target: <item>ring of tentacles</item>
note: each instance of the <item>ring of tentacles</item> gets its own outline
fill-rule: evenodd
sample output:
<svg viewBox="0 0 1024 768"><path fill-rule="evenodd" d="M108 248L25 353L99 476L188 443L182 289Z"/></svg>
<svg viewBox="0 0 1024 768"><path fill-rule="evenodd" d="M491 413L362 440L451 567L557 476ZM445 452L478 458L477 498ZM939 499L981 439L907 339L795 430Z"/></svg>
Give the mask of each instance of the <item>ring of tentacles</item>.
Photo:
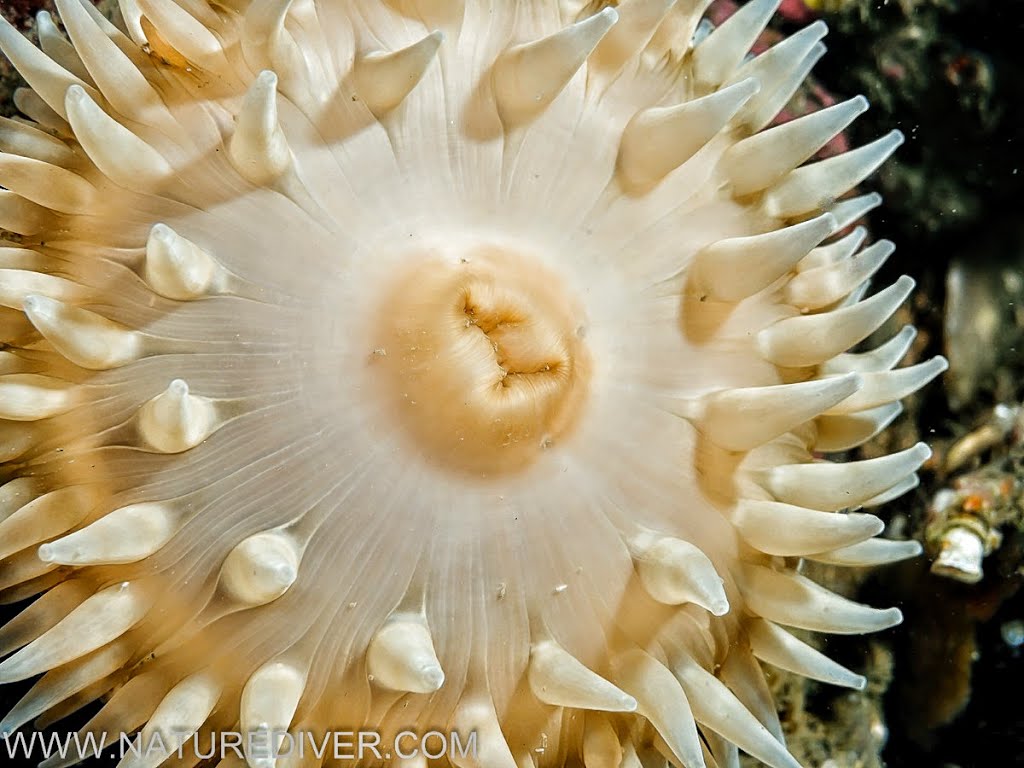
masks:
<svg viewBox="0 0 1024 768"><path fill-rule="evenodd" d="M779 0L752 0L716 29L700 21L707 0L121 0L117 25L80 0L55 0L63 29L45 12L38 17L39 48L4 22L0 47L29 84L14 99L24 118L0 120L1 435L0 582L7 603L39 596L0 631L0 682L42 676L0 724L7 733L42 715L47 724L100 698L105 703L83 730L174 734L163 753L126 757L124 766L155 766L190 736L227 730L317 732L344 725L389 732L427 727L477 733L478 751L450 761L488 767L738 766L737 748L776 768L793 768L758 660L834 684L860 688L865 682L789 632L868 633L900 622L899 610L870 608L835 595L797 572L801 560L864 566L914 556L917 543L879 539L883 521L865 511L912 488L928 447L845 463L837 457L887 427L907 396L944 369L942 358L895 370L915 335L908 327L868 351L848 351L882 326L913 288L908 277L870 294L866 283L893 250L850 226L880 200L850 192L901 143L899 132L823 161L813 156L868 106L860 96L780 125L772 123L824 50L819 21L755 56L748 54ZM319 763L309 755L279 757L277 766Z"/></svg>

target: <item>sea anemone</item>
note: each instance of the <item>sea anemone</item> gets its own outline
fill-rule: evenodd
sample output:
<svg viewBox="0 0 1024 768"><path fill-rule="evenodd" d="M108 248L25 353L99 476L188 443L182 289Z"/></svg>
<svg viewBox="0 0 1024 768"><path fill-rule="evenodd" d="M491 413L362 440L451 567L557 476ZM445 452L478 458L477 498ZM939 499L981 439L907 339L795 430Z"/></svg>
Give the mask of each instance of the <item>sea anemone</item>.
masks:
<svg viewBox="0 0 1024 768"><path fill-rule="evenodd" d="M847 352L884 323L913 289L907 277L867 297L867 282L893 249L848 226L879 202L876 195L845 196L902 142L898 131L826 161L811 158L867 107L863 97L769 128L823 50L824 24L814 23L755 57L746 56L779 0L752 0L715 30L699 22L708 0L122 0L118 27L83 0L55 0L67 36L43 13L39 49L4 22L0 47L29 84L14 99L28 119L3 119L0 131L2 333L0 587L7 602L40 596L0 631L0 683L43 675L0 724L6 734L41 716L45 725L99 698L106 702L83 730L168 734L164 752L126 756L124 766L154 766L193 734L326 731L344 725L384 732L436 729L476 734L476 750L450 762L491 767L737 766L739 748L774 768L793 768L758 661L855 689L865 682L783 628L857 634L894 626L901 613L850 602L798 573L801 559L848 566L889 562L917 554L917 543L877 539L884 523L864 511L912 488L928 447L843 464L819 458L861 445L900 413L898 401L944 370L943 358L893 371L915 335L909 326L872 351ZM309 752L279 758L278 766L321 762ZM248 754L251 766L273 766L274 758Z"/></svg>

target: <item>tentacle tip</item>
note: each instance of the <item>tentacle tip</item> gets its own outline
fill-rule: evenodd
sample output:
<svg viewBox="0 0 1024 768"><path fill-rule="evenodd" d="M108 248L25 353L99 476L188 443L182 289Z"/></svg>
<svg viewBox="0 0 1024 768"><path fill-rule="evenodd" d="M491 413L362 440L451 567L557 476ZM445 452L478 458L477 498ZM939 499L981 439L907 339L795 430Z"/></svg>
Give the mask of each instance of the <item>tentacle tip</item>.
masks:
<svg viewBox="0 0 1024 768"><path fill-rule="evenodd" d="M157 222L150 228L150 237L162 241L170 240L173 234L173 232L170 227L163 223Z"/></svg>
<svg viewBox="0 0 1024 768"><path fill-rule="evenodd" d="M908 275L902 275L897 280L895 284L898 288L899 291L909 293L916 287L916 280Z"/></svg>
<svg viewBox="0 0 1024 768"><path fill-rule="evenodd" d="M430 664L425 664L420 667L418 671L425 688L430 692L434 692L438 690L443 686L445 679L445 675L439 664L434 663Z"/></svg>
<svg viewBox="0 0 1024 768"><path fill-rule="evenodd" d="M720 600L710 600L707 609L713 616L720 617L727 615L731 609L729 603L725 598Z"/></svg>
<svg viewBox="0 0 1024 768"><path fill-rule="evenodd" d="M65 93L65 104L80 105L88 98L88 95L83 87L77 84L72 84L67 89Z"/></svg>
<svg viewBox="0 0 1024 768"><path fill-rule="evenodd" d="M619 712L629 713L636 712L639 705L636 699L632 696L624 693L621 699Z"/></svg>
<svg viewBox="0 0 1024 768"><path fill-rule="evenodd" d="M909 540L906 542L907 554L907 559L921 556L924 552L924 548L920 541L913 540Z"/></svg>
<svg viewBox="0 0 1024 768"><path fill-rule="evenodd" d="M22 309L28 313L37 312L42 310L45 305L45 298L37 294L27 294L22 301Z"/></svg>
<svg viewBox="0 0 1024 768"><path fill-rule="evenodd" d="M273 70L265 69L258 74L256 80L259 84L259 85L269 89L276 89L278 82L278 76Z"/></svg>

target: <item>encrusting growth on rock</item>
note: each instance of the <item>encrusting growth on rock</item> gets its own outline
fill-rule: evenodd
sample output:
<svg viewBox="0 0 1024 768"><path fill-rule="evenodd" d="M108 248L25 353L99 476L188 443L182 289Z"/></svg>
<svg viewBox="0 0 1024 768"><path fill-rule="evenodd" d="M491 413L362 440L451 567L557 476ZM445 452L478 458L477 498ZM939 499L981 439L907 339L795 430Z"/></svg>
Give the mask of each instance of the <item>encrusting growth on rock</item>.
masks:
<svg viewBox="0 0 1024 768"><path fill-rule="evenodd" d="M0 22L0 47L29 84L15 99L25 118L0 120L0 217L11 245L0 249L2 485L0 489L1 599L38 598L0 632L0 682L43 676L0 723L4 733L105 700L83 732L132 731L169 737L145 757L127 755L121 768L153 767L184 744L183 766L199 763L190 739L224 731L321 732L343 723L387 733L436 729L477 732L477 752L446 758L462 768L674 766L736 768L740 749L773 768L795 768L756 659L832 684L861 688L865 680L794 637L785 627L854 635L897 625L901 612L852 603L797 573L800 559L867 566L915 556L917 543L878 540L883 522L864 511L910 489L930 451L923 443L881 458L845 463L815 456L855 448L891 423L902 399L945 370L943 358L893 371L915 334L911 327L871 352L847 352L886 322L914 288L906 276L868 296L867 282L894 250L846 228L880 202L876 195L847 196L902 143L898 131L828 160L811 158L868 107L861 96L777 127L768 127L824 50L819 22L753 57L747 55L779 0L752 0L716 29L698 28L707 0L122 0L118 27L83 0L55 0L63 29L42 13L39 48ZM251 768L320 764L317 758L248 753Z"/></svg>

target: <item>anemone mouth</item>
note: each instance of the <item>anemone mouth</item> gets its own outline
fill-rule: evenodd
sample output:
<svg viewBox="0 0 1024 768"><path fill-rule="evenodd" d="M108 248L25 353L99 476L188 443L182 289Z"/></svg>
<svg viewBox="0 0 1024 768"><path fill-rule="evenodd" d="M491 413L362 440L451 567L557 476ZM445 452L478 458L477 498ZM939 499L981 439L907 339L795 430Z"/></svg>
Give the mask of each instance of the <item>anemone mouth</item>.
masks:
<svg viewBox="0 0 1024 768"><path fill-rule="evenodd" d="M569 294L563 279L518 247L479 243L457 248L459 237L450 237L443 253L414 254L403 260L405 266L386 289L379 305L379 330L371 360L372 378L389 394L385 405L427 460L455 471L485 477L514 473L531 465L544 451L569 435L584 406L592 366L583 339L587 316Z"/></svg>
<svg viewBox="0 0 1024 768"><path fill-rule="evenodd" d="M865 683L784 629L860 634L897 624L900 612L849 602L798 574L799 559L868 566L916 555L917 544L876 539L883 522L862 511L912 488L928 447L846 464L817 458L861 445L898 415L898 401L943 371L942 358L894 371L915 336L911 327L870 352L846 352L880 327L912 290L906 277L866 298L867 282L893 250L847 228L879 200L846 195L901 143L898 132L829 160L806 162L867 106L860 98L769 128L822 51L820 23L747 60L777 1L753 0L712 33L697 24L707 3L624 0L618 3L464 0L231 0L122 0L123 29L78 0L56 0L68 39L43 15L40 50L0 23L0 47L30 83L17 100L29 121L0 121L0 226L17 236L0 253L0 429L6 438L0 504L0 586L5 601L42 596L0 632L0 682L44 676L0 723L3 732L107 698L85 731L141 730L143 740L174 734L128 768L153 767L195 733L325 730L341 722L389 732L440 727L479 734L479 753L444 758L463 766L735 766L739 747L774 768L795 768L756 659L843 686Z"/></svg>

